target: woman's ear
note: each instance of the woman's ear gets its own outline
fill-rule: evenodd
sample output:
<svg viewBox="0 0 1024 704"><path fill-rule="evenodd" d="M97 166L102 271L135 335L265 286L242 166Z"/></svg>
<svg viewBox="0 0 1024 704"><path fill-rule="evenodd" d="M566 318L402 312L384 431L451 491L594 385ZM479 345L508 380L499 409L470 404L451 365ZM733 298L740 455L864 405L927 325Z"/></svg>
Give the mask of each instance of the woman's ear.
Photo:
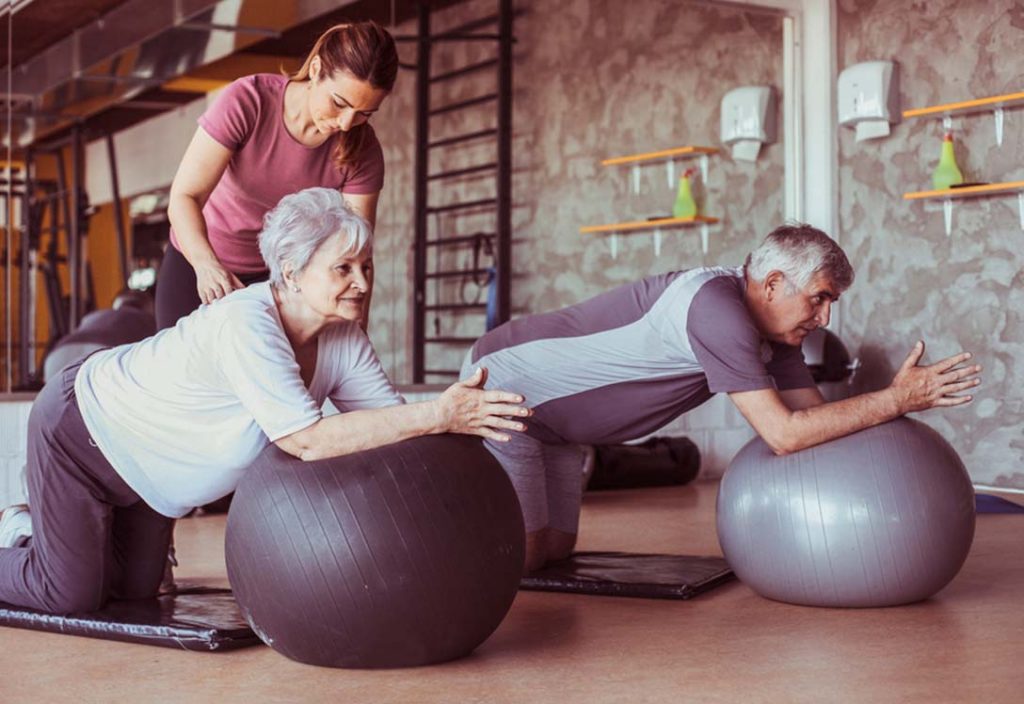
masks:
<svg viewBox="0 0 1024 704"><path fill-rule="evenodd" d="M311 82L315 82L319 80L322 67L321 58L317 55L312 58L309 68L309 74Z"/></svg>

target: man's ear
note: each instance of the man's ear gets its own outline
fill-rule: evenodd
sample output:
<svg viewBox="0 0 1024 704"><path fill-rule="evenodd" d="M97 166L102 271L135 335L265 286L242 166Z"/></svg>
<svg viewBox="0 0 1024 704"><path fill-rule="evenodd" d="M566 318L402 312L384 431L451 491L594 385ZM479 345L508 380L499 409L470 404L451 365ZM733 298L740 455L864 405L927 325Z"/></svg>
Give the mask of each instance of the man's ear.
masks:
<svg viewBox="0 0 1024 704"><path fill-rule="evenodd" d="M771 301L783 295L785 289L786 279L784 274L778 270L773 270L766 275L763 282L764 292L766 300Z"/></svg>

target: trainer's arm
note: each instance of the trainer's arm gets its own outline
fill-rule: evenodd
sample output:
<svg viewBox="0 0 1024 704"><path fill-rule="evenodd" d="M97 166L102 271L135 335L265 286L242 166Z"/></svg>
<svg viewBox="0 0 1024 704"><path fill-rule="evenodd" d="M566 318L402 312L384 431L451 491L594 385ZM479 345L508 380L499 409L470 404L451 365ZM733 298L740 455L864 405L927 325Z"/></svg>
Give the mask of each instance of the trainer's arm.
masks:
<svg viewBox="0 0 1024 704"><path fill-rule="evenodd" d="M375 231L377 208L379 197L379 192L370 194L342 194L345 200L351 205L353 209L365 219L370 226L371 231ZM372 269L371 271L370 286L364 298L362 315L359 323L364 332L368 332L369 318L373 292Z"/></svg>
<svg viewBox="0 0 1024 704"><path fill-rule="evenodd" d="M367 221L370 226L371 231L375 229L378 202L380 193L379 192L368 194L350 194L342 193L343 197L351 206L355 211Z"/></svg>
<svg viewBox="0 0 1024 704"><path fill-rule="evenodd" d="M280 449L305 461L343 455L383 446L418 436L448 432L482 436L499 442L508 441L507 431L523 431L526 425L509 417L531 416L531 410L517 405L524 401L518 394L497 390L483 390L486 371L478 369L472 378L454 383L439 397L429 401L372 409L357 410L325 417L304 429L275 441Z"/></svg>
<svg viewBox="0 0 1024 704"><path fill-rule="evenodd" d="M965 404L973 398L969 395L956 395L978 385L981 381L976 375L982 368L978 365L962 366L971 357L970 353L962 353L928 366L917 366L924 352L924 342L918 342L899 370L888 388L842 400L799 408L790 408L780 393L772 389L731 393L730 397L747 420L775 453L781 455L798 451L893 419L909 412ZM806 401L810 396L803 394L799 397Z"/></svg>
<svg viewBox="0 0 1024 704"><path fill-rule="evenodd" d="M224 173L234 153L216 141L200 127L196 131L182 159L171 185L168 203L168 215L186 259L194 266L208 260L217 260L209 241L206 226L202 213L203 207Z"/></svg>
<svg viewBox="0 0 1024 704"><path fill-rule="evenodd" d="M197 292L202 303L209 303L243 286L238 278L223 266L209 241L207 226L201 211L228 166L233 152L219 143L199 126L183 157L170 188L167 213L183 255L196 272Z"/></svg>

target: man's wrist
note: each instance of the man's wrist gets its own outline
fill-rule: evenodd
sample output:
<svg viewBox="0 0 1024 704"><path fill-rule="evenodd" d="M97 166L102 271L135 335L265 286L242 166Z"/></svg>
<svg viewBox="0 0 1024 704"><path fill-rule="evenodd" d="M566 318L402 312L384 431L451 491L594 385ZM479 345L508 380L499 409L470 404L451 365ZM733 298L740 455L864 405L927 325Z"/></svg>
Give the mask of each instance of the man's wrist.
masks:
<svg viewBox="0 0 1024 704"><path fill-rule="evenodd" d="M888 417L884 420L890 420L904 415L909 409L905 409L905 402L904 395L899 392L895 387L890 386L880 392L883 396L883 403Z"/></svg>
<svg viewBox="0 0 1024 704"><path fill-rule="evenodd" d="M442 406L440 397L427 401L426 413L427 411L427 426L431 434L440 434L446 432L445 414Z"/></svg>

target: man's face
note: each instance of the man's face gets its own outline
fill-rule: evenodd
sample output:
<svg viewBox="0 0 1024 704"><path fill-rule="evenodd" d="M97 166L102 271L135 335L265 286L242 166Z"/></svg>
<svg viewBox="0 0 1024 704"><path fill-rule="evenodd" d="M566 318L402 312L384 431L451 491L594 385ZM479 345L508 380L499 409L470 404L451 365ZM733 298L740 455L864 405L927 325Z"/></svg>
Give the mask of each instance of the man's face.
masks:
<svg viewBox="0 0 1024 704"><path fill-rule="evenodd" d="M816 328L826 326L830 320L831 306L839 297L840 292L824 274L819 273L815 275L807 286L799 290L795 289L780 273L774 282L770 273L766 283L772 288L768 298L764 334L766 338L772 341L792 346L800 346L806 336Z"/></svg>

